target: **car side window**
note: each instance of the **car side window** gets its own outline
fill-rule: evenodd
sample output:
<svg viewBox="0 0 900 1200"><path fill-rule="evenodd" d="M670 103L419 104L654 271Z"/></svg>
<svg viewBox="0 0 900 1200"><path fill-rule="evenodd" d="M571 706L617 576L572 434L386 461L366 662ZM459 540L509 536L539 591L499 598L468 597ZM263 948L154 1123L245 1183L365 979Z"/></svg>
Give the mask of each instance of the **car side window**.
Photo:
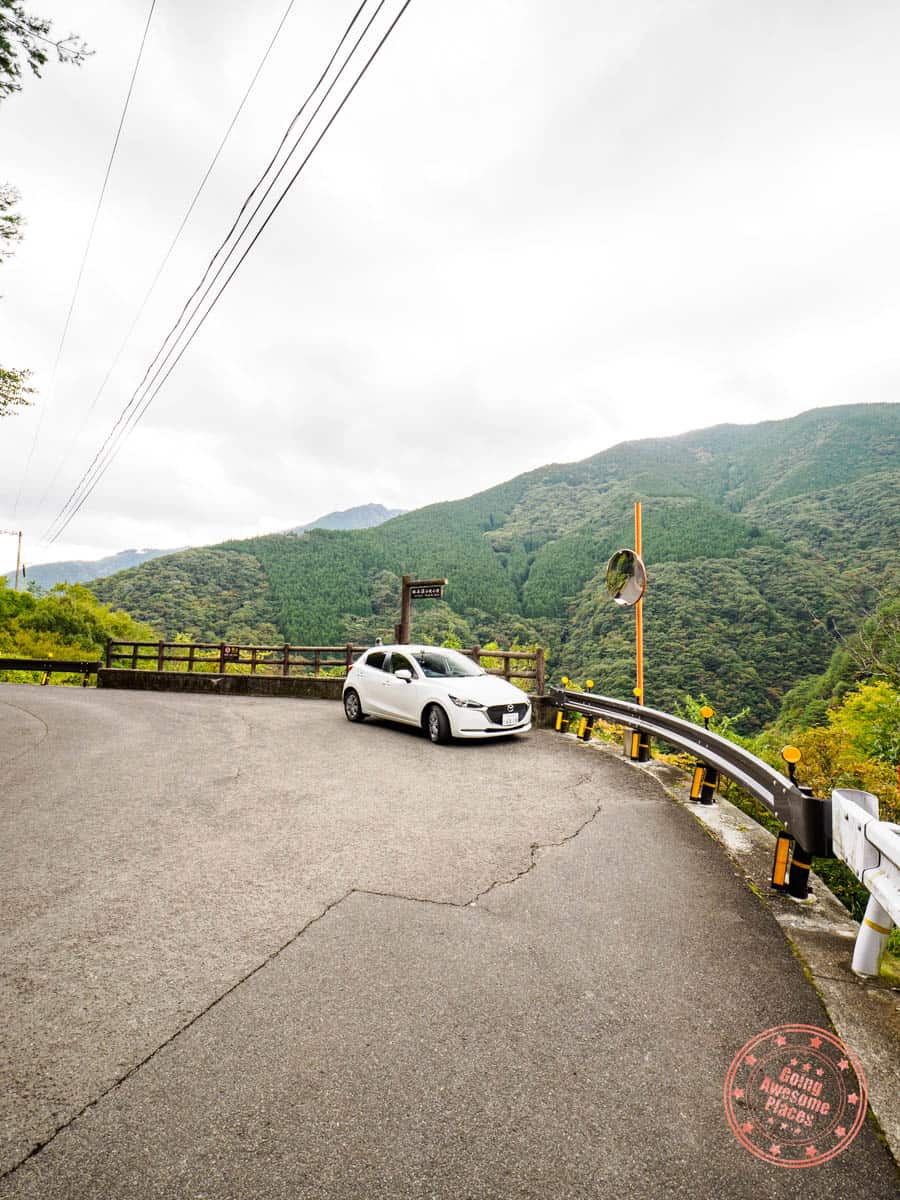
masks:
<svg viewBox="0 0 900 1200"><path fill-rule="evenodd" d="M385 664L386 652L382 651L377 651L369 654L365 661L365 665L380 670L385 670Z"/></svg>
<svg viewBox="0 0 900 1200"><path fill-rule="evenodd" d="M411 662L406 656L396 653L392 653L389 665L387 669L392 673L396 674L397 670L404 669L409 671L414 679L417 678L417 674Z"/></svg>

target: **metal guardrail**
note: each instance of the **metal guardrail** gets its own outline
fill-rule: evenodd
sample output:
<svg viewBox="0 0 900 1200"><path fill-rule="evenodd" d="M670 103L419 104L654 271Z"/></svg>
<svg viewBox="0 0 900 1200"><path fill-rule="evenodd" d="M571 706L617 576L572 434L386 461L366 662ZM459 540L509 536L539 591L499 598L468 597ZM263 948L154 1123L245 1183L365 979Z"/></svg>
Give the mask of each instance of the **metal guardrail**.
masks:
<svg viewBox="0 0 900 1200"><path fill-rule="evenodd" d="M833 843L836 857L843 861L870 893L867 909L857 937L851 968L861 975L877 975L880 961L892 925L900 925L900 825L879 820L878 798L870 793L854 789L834 789L832 793Z"/></svg>
<svg viewBox="0 0 900 1200"><path fill-rule="evenodd" d="M40 672L48 674L55 673L77 673L87 675L96 673L102 664L98 661L52 659L29 659L9 657L0 657L0 671L14 670Z"/></svg>
<svg viewBox="0 0 900 1200"><path fill-rule="evenodd" d="M550 688L550 695L559 708L605 719L667 742L691 753L717 771L731 779L771 811L786 828L797 844L809 854L832 858L831 833L831 801L814 797L809 790L794 783L755 755L707 729L661 711L604 696L560 688Z"/></svg>
<svg viewBox="0 0 900 1200"><path fill-rule="evenodd" d="M588 692L551 687L550 695L561 712L577 712L589 718L602 718L686 750L716 771L726 775L771 811L784 826L795 844L788 891L797 898L805 897L811 855L841 859L870 893L868 906L858 934L851 969L861 975L876 975L892 925L900 925L900 825L880 820L877 796L853 789L834 789L830 800L817 799L809 789L796 784L750 752L707 729L664 712Z"/></svg>

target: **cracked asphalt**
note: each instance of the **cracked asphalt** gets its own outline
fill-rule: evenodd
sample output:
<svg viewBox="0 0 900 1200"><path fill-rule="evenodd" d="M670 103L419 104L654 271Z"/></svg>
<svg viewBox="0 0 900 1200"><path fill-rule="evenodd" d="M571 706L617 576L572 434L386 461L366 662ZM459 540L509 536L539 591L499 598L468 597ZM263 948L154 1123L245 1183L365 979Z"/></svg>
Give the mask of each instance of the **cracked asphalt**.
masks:
<svg viewBox="0 0 900 1200"><path fill-rule="evenodd" d="M722 1087L731 1058L751 1036L781 1022L829 1026L822 1006L774 920L712 840L643 772L549 732L487 745L433 746L416 732L372 723L351 727L333 702L0 686L0 912L3 1099L0 1108L0 1198L329 1198L708 1197L896 1197L896 1168L868 1123L846 1152L824 1166L788 1171L760 1162L739 1146L723 1118Z"/></svg>

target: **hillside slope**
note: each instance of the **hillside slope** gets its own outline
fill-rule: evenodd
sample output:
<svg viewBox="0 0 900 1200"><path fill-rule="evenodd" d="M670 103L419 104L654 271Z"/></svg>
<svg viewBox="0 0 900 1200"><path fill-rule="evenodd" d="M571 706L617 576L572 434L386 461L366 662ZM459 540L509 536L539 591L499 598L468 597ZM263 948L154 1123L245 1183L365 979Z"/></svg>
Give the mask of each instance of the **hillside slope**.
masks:
<svg viewBox="0 0 900 1200"><path fill-rule="evenodd" d="M632 504L638 498L644 505L644 551L649 571L646 628L648 702L669 707L685 693L705 692L723 712L750 706L749 726L772 718L785 691L799 679L824 670L838 635L853 631L880 596L897 590L900 572L900 406L880 404L814 410L788 420L743 427L723 425L671 438L624 443L577 463L547 465L464 500L436 504L397 517L381 527L351 532L310 531L224 543L213 549L221 571L242 558L256 562L260 625L273 626L288 640L307 643L369 640L390 632L397 617L401 575L448 576L445 603L416 605L413 627L419 636L437 637L452 628L462 641L515 637L549 644L554 674L592 675L603 689L628 696L632 685L631 616L604 600L604 565L613 550L632 543ZM174 634L171 590L160 559L96 584L97 595ZM200 632L189 620L193 605L209 613L209 592L222 586L178 554L181 632ZM223 613L203 629L234 638L234 623Z"/></svg>

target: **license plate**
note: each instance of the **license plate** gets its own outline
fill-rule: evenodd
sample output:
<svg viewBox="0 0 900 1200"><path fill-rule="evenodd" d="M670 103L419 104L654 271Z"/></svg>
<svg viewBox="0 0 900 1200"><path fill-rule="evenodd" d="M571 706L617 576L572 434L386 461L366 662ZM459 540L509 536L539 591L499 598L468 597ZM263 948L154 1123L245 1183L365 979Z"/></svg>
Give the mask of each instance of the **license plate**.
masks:
<svg viewBox="0 0 900 1200"><path fill-rule="evenodd" d="M503 714L502 722L503 726L514 726L519 723L520 719L517 713L513 712L508 712Z"/></svg>

